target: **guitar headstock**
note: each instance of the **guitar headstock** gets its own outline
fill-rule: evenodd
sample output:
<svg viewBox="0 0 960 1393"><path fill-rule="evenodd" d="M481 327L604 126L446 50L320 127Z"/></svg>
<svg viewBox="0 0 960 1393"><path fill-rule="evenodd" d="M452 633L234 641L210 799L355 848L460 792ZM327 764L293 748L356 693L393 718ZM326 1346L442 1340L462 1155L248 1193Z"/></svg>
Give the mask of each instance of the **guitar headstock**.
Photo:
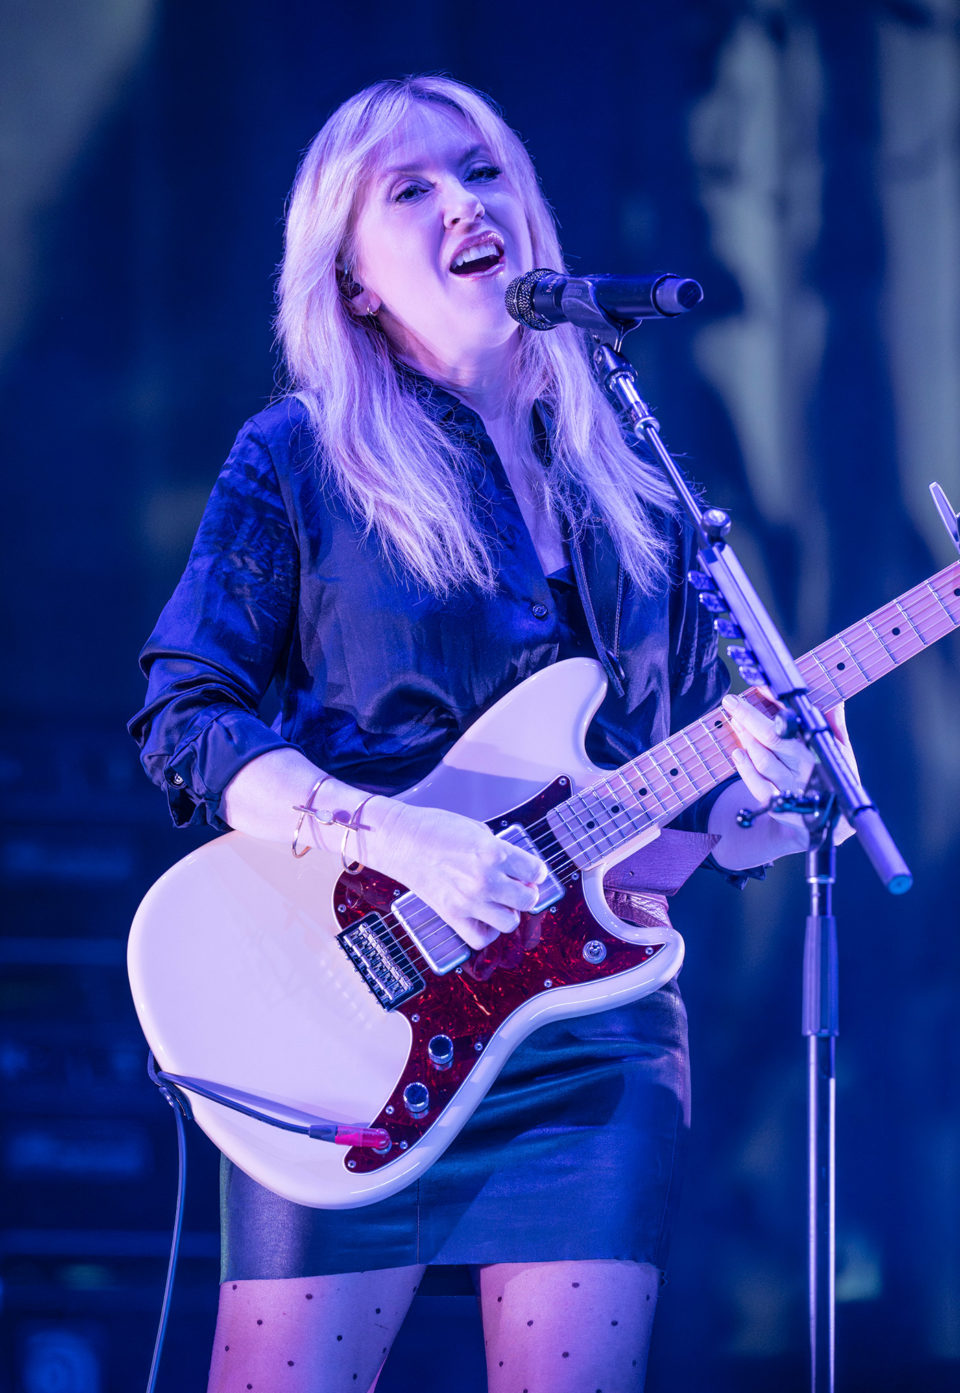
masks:
<svg viewBox="0 0 960 1393"><path fill-rule="evenodd" d="M929 488L932 498L946 529L956 547L960 552L960 516L955 511L941 486L936 482L931 482Z"/></svg>

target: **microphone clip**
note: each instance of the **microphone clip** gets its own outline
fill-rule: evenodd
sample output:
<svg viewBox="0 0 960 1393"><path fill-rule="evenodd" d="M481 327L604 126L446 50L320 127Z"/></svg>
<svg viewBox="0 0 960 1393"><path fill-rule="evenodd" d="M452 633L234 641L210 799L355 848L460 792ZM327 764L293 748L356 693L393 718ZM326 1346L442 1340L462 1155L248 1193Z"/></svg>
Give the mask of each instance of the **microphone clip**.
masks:
<svg viewBox="0 0 960 1393"><path fill-rule="evenodd" d="M618 353L627 334L640 326L643 321L640 317L627 318L616 317L601 306L598 300L596 286L589 280L569 282L564 292L563 301L564 313L568 321L588 331L598 345L606 345Z"/></svg>

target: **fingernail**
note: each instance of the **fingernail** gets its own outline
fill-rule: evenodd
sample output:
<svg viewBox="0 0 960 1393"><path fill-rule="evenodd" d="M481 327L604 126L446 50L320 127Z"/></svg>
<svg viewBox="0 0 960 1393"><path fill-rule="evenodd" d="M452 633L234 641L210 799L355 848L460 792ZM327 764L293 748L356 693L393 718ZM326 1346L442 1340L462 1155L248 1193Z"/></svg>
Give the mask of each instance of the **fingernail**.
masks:
<svg viewBox="0 0 960 1393"><path fill-rule="evenodd" d="M721 700L721 704L726 711L732 712L737 710L739 703L739 698L731 694L725 694Z"/></svg>

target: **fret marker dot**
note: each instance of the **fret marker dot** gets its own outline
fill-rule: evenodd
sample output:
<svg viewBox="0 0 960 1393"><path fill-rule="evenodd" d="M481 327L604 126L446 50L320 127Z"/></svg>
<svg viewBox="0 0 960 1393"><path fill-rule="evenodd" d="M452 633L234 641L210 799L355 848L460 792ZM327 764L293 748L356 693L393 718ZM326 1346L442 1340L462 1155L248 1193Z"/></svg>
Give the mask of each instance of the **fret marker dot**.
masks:
<svg viewBox="0 0 960 1393"><path fill-rule="evenodd" d="M956 596L960 596L960 587L955 587L952 593Z"/></svg>
<svg viewBox="0 0 960 1393"><path fill-rule="evenodd" d="M647 795L648 791L646 787L641 787L638 792L639 796L643 797Z"/></svg>
<svg viewBox="0 0 960 1393"><path fill-rule="evenodd" d="M893 635L898 636L901 632L899 627L894 627L892 630Z"/></svg>
<svg viewBox="0 0 960 1393"><path fill-rule="evenodd" d="M613 815L617 814L620 810L619 805L613 805L610 809L611 814Z"/></svg>
<svg viewBox="0 0 960 1393"><path fill-rule="evenodd" d="M588 821L585 826L589 829L593 829L597 824L593 821Z"/></svg>
<svg viewBox="0 0 960 1393"><path fill-rule="evenodd" d="M669 771L672 778L678 776L679 770L675 767Z"/></svg>
<svg viewBox="0 0 960 1393"><path fill-rule="evenodd" d="M845 663L841 661L837 665L838 670L845 670Z"/></svg>

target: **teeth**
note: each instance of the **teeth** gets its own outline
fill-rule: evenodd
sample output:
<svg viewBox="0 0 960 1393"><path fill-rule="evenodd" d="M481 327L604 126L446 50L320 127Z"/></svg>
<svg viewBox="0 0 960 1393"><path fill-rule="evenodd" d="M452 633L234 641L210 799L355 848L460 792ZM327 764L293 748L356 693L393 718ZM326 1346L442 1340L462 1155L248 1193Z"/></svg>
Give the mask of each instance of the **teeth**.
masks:
<svg viewBox="0 0 960 1393"><path fill-rule="evenodd" d="M451 269L456 270L463 267L477 260L500 254L500 247L496 242L489 240L469 248L460 254L452 264Z"/></svg>

